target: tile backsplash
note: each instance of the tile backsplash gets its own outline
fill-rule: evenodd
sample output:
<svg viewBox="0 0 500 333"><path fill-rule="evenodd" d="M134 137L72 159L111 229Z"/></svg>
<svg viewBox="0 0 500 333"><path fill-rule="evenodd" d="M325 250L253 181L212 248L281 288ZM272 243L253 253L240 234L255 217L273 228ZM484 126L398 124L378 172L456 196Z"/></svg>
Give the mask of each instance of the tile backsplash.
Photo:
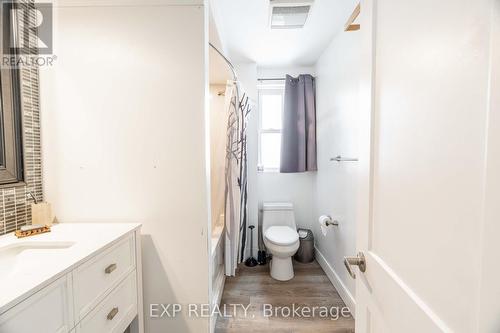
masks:
<svg viewBox="0 0 500 333"><path fill-rule="evenodd" d="M16 230L21 226L31 223L31 208L32 198L28 196L30 191L39 201L43 201L42 178L41 147L40 138L40 110L39 87L39 69L35 66L25 66L20 69L21 93L21 102L23 125L24 184L15 184L11 187L5 186L0 189L0 234L4 234ZM33 0L19 0L20 5L28 7L33 5ZM27 15L19 19L24 20L31 20L35 18ZM34 40L34 35L31 34L27 37Z"/></svg>

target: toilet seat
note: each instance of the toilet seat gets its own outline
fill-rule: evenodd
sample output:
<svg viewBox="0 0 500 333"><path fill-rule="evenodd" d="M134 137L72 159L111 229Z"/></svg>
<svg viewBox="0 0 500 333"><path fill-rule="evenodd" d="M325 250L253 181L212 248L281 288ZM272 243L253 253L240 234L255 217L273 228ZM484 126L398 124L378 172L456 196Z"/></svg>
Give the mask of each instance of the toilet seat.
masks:
<svg viewBox="0 0 500 333"><path fill-rule="evenodd" d="M297 231L287 226L270 226L266 231L264 237L269 241L274 244L283 246L292 245L297 242L298 242L299 238Z"/></svg>

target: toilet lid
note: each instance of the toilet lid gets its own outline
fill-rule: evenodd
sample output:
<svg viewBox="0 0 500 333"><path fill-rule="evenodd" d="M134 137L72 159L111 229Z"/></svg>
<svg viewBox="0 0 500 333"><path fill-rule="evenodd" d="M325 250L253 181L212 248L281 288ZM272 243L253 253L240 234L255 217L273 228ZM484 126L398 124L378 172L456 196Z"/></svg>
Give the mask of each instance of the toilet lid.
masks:
<svg viewBox="0 0 500 333"><path fill-rule="evenodd" d="M275 244L280 245L289 245L293 244L298 241L299 237L297 231L287 226L271 226L266 230L265 235L266 239Z"/></svg>

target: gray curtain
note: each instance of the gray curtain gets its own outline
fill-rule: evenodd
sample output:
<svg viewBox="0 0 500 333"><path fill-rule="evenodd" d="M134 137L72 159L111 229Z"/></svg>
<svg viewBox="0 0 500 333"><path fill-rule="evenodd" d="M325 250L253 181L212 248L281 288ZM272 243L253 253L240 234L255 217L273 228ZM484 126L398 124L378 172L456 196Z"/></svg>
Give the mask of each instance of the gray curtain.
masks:
<svg viewBox="0 0 500 333"><path fill-rule="evenodd" d="M285 88L283 126L282 131L280 172L285 173L293 173L317 170L316 147L316 121L315 88L315 79L311 75L308 74L293 78L287 74Z"/></svg>

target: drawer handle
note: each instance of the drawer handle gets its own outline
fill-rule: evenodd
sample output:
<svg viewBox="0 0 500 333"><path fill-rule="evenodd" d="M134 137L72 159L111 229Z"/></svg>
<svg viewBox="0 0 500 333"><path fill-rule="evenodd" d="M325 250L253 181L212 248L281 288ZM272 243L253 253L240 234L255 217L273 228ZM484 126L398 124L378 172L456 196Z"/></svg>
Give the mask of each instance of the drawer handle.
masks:
<svg viewBox="0 0 500 333"><path fill-rule="evenodd" d="M112 273L117 267L117 265L116 264L113 264L109 265L109 266L105 268L105 273L108 274Z"/></svg>
<svg viewBox="0 0 500 333"><path fill-rule="evenodd" d="M110 312L109 312L107 316L107 320L113 320L113 319L119 311L118 307L113 308Z"/></svg>

